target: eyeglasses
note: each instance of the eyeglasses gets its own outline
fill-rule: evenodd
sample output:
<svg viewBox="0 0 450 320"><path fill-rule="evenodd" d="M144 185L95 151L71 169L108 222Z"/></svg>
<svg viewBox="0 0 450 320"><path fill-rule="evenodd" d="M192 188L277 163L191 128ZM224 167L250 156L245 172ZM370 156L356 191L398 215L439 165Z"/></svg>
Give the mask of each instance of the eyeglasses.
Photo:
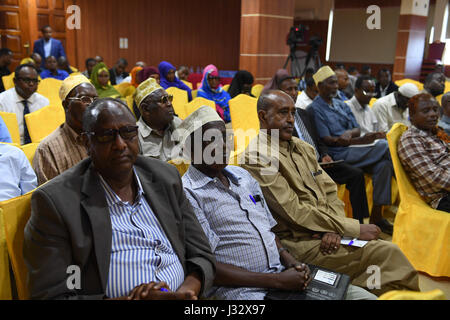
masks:
<svg viewBox="0 0 450 320"><path fill-rule="evenodd" d="M26 83L27 84L39 84L40 82L40 80L38 79L26 78L22 78L18 77L20 78L15 78L22 81Z"/></svg>
<svg viewBox="0 0 450 320"><path fill-rule="evenodd" d="M211 80L220 80L220 77L216 76L208 76L208 79Z"/></svg>
<svg viewBox="0 0 450 320"><path fill-rule="evenodd" d="M81 101L82 103L87 105L91 104L99 98L97 97L86 96L82 96L80 97L75 97L67 98L67 99L72 101L75 100Z"/></svg>
<svg viewBox="0 0 450 320"><path fill-rule="evenodd" d="M173 100L173 95L169 95L171 94L163 96L162 96L159 101L152 101L156 103L167 104L170 102L170 104Z"/></svg>
<svg viewBox="0 0 450 320"><path fill-rule="evenodd" d="M138 126L125 126L127 127L122 127L119 129L109 129L102 132L86 132L85 134L89 135L94 136L98 143L109 143L115 140L116 139L118 134L120 135L122 139L126 140L130 140L137 136L138 132Z"/></svg>
<svg viewBox="0 0 450 320"><path fill-rule="evenodd" d="M376 96L376 92L367 92L364 90L362 90L362 91L364 95L373 97Z"/></svg>

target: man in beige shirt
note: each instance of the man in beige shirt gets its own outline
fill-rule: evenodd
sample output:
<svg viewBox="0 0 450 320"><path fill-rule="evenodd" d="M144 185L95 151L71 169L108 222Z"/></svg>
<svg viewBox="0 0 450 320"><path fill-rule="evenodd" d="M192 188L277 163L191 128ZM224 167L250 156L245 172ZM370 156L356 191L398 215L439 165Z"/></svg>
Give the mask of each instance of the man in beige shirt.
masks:
<svg viewBox="0 0 450 320"><path fill-rule="evenodd" d="M258 114L262 130L256 139L251 142L244 155L245 161L244 168L248 170L259 183L269 207L278 224L273 230L281 240L282 244L296 259L347 274L351 277L353 285L365 288L377 295L392 290L408 290L419 291L417 272L395 244L378 239L380 229L374 224L361 224L355 219L346 218L343 203L337 198L337 186L318 164L313 147L297 138L293 137L295 108L292 99L282 91L267 91L258 99ZM342 237L356 238L368 241L363 248L341 244ZM378 276L371 277L374 272L378 272ZM278 131L278 137L273 134Z"/></svg>
<svg viewBox="0 0 450 320"><path fill-rule="evenodd" d="M136 92L135 101L142 115L137 123L139 129L139 138L140 152L143 156L155 158L164 161L168 161L179 157L180 153L178 146L178 141L173 134L176 129L183 121L174 115L174 110L172 104L173 96L167 94L165 90L157 83L155 79L151 78L140 84Z"/></svg>
<svg viewBox="0 0 450 320"><path fill-rule="evenodd" d="M82 131L82 121L83 113L87 106L93 102L98 96L94 87L86 77L82 75L76 75L65 79L62 84L60 91L60 95L66 116L66 121L40 143L36 151L33 161L33 167L36 172L38 179L38 184L40 185L52 179L68 169L69 169L88 156L85 147L78 143L78 138Z"/></svg>

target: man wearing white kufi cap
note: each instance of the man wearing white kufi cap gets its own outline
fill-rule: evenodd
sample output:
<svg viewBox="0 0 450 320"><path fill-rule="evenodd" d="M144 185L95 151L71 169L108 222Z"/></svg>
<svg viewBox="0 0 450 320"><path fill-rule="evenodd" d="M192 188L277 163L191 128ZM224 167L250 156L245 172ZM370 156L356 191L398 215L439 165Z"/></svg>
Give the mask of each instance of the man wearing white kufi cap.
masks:
<svg viewBox="0 0 450 320"><path fill-rule="evenodd" d="M388 145L385 139L379 139L379 133L371 132L361 136L361 130L349 106L345 103L335 98L337 94L338 84L336 74L327 66L323 66L313 77L319 89L319 94L307 109L315 120L318 133L321 139L329 148L329 154L335 160L341 160L372 175L373 183L373 205L369 223L375 224L385 233L392 235L393 227L387 220L382 218L382 206L392 205L391 194L391 180L393 176L393 168Z"/></svg>
<svg viewBox="0 0 450 320"><path fill-rule="evenodd" d="M59 175L63 172L72 167L88 156L85 147L78 143L79 137L82 131L82 118L84 111L98 96L95 88L85 76L80 74L68 77L62 82L59 94L63 106L65 111L66 121L57 129L42 141L37 148L33 162L33 167L37 174L39 186L44 183Z"/></svg>
<svg viewBox="0 0 450 320"><path fill-rule="evenodd" d="M378 120L381 130L386 132L390 130L395 123L400 122L408 126L410 126L409 116L407 106L409 99L420 92L415 84L411 83L407 83L399 87L398 92L394 92L384 97L377 100L373 105L372 109Z"/></svg>
<svg viewBox="0 0 450 320"><path fill-rule="evenodd" d="M142 116L137 123L139 130L139 139L140 151L143 156L155 158L163 161L167 161L179 157L179 153L177 148L178 140L173 138L173 133L182 121L175 114L172 103L173 96L167 94L165 90L159 85L155 79L149 78L138 86L135 95L135 101Z"/></svg>

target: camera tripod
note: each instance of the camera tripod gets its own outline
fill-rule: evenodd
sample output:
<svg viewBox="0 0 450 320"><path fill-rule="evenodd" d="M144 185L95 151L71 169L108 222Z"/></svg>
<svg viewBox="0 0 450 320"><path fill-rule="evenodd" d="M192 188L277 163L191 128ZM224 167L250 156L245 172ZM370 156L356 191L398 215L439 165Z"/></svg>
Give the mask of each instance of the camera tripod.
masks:
<svg viewBox="0 0 450 320"><path fill-rule="evenodd" d="M302 57L300 58L296 56L295 46L294 48L291 47L290 53L283 67L285 70L290 60L291 63L291 75L297 78L301 78L303 77L310 62L313 61L314 65L314 70L318 70L322 65L321 60L318 53L318 47L313 46L308 53L306 57ZM305 63L304 65L303 72L301 65L300 60L302 60L305 59Z"/></svg>

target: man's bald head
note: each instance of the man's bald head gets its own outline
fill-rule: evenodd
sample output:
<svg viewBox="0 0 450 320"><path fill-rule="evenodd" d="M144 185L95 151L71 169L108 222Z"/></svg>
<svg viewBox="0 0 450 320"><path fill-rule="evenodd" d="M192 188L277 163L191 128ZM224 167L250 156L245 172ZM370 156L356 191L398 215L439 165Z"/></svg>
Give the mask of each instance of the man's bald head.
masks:
<svg viewBox="0 0 450 320"><path fill-rule="evenodd" d="M280 90L267 90L263 91L259 98L257 102L257 110L258 112L262 110L267 111L272 107L274 106L274 102L278 99L287 98L285 97L290 98L290 96L282 91Z"/></svg>
<svg viewBox="0 0 450 320"><path fill-rule="evenodd" d="M83 132L90 132L95 131L99 118L103 111L108 110L115 114L124 116L130 119L135 122L135 118L131 111L128 107L122 100L110 98L106 98L102 99L98 99L92 103L89 107L87 107L83 115Z"/></svg>

